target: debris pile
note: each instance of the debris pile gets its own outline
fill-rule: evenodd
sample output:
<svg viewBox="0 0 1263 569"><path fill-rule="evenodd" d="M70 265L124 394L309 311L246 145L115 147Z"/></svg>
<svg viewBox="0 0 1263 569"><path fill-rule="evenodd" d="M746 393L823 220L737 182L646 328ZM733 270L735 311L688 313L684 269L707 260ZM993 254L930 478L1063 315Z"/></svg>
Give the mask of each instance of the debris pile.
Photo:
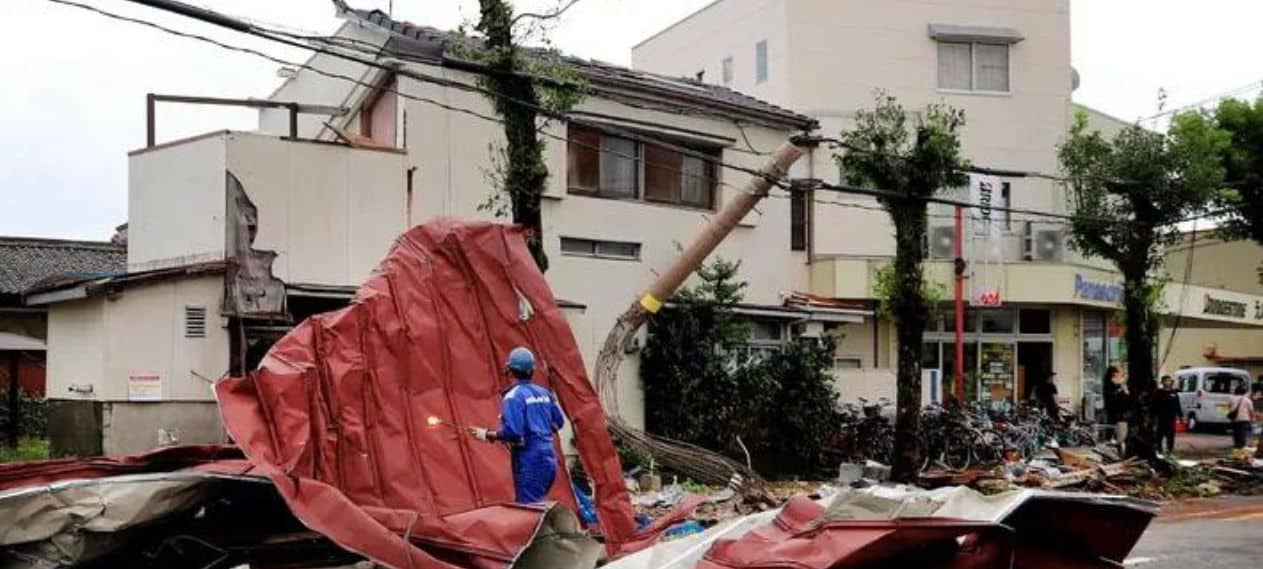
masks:
<svg viewBox="0 0 1263 569"><path fill-rule="evenodd" d="M984 492L994 493L1021 487L1069 491L1082 491L1124 495L1154 500L1167 500L1186 497L1205 497L1221 493L1252 494L1263 492L1263 461L1252 459L1167 460L1154 464L1139 458L1122 459L1112 445L1098 445L1094 447L1079 447L1048 449L1028 460L1013 457L993 467L954 471L938 468L921 473L921 484L927 487L969 486Z"/></svg>

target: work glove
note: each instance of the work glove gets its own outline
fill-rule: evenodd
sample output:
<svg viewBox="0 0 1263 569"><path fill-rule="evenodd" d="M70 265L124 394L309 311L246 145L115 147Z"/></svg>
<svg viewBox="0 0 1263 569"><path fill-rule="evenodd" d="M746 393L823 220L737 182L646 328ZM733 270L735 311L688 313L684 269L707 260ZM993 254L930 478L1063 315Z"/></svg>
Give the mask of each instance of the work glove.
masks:
<svg viewBox="0 0 1263 569"><path fill-rule="evenodd" d="M470 436L481 441L487 441L491 440L491 435L488 429L479 427L468 427L467 429Z"/></svg>

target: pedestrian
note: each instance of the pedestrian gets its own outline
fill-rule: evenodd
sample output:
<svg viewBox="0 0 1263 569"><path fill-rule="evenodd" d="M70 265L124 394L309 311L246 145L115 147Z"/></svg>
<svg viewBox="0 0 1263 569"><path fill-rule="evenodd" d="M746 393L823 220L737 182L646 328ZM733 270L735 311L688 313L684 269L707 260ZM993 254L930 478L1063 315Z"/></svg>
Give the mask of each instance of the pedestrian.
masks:
<svg viewBox="0 0 1263 569"><path fill-rule="evenodd" d="M469 433L478 440L507 444L510 449L516 502L526 504L544 501L556 478L557 461L553 446L553 436L564 426L564 417L553 393L546 388L531 382L536 358L525 346L512 349L507 360L506 371L517 382L503 393L500 428L493 430L470 426Z"/></svg>
<svg viewBox="0 0 1263 569"><path fill-rule="evenodd" d="M1052 420L1056 421L1060 421L1060 408L1057 402L1058 390L1055 383L1055 373L1050 373L1044 380L1036 385L1034 394L1037 406L1045 411Z"/></svg>
<svg viewBox="0 0 1263 569"><path fill-rule="evenodd" d="M1135 408L1135 397L1131 394L1126 377L1118 367L1110 366L1106 372L1104 380L1104 396L1107 419L1114 427L1115 440L1121 451L1125 452L1126 441L1129 433L1129 423Z"/></svg>
<svg viewBox="0 0 1263 569"><path fill-rule="evenodd" d="M1179 394L1174 387L1174 379L1169 375L1164 375L1161 380L1159 389L1153 392L1150 408L1157 430L1158 451L1170 454L1174 454L1175 446L1176 423L1182 415Z"/></svg>
<svg viewBox="0 0 1263 569"><path fill-rule="evenodd" d="M1237 387L1229 405L1228 418L1231 423L1234 447L1239 450L1245 449L1252 433L1255 409L1253 400L1249 397L1247 388L1243 385Z"/></svg>

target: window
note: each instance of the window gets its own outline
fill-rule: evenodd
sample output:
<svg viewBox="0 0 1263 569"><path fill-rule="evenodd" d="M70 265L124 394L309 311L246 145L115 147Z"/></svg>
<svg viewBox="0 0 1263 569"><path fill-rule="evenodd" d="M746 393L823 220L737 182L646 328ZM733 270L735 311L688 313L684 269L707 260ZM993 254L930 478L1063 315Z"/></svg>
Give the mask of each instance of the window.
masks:
<svg viewBox="0 0 1263 569"><path fill-rule="evenodd" d="M207 309L202 306L186 306L184 314L184 326L186 338L206 338L206 325Z"/></svg>
<svg viewBox="0 0 1263 569"><path fill-rule="evenodd" d="M1188 373L1186 374L1181 374L1177 376L1177 391L1185 393L1190 393L1194 392L1198 389L1197 384L1197 375L1194 373Z"/></svg>
<svg viewBox="0 0 1263 569"><path fill-rule="evenodd" d="M716 162L719 158L718 150L683 147L687 152L633 139L603 133L593 128L572 124L569 129L568 158L568 185L569 193L627 200L639 200L707 209L714 207L716 181Z"/></svg>
<svg viewBox="0 0 1263 569"><path fill-rule="evenodd" d="M833 363L833 368L836 370L857 370L862 369L862 360L857 357L835 357Z"/></svg>
<svg viewBox="0 0 1263 569"><path fill-rule="evenodd" d="M762 83L767 81L768 77L768 48L766 40L756 43L756 56L755 77L756 83Z"/></svg>
<svg viewBox="0 0 1263 569"><path fill-rule="evenodd" d="M790 195L791 231L791 251L805 251L807 247L808 232L807 227L807 203L808 195L806 191L795 190Z"/></svg>
<svg viewBox="0 0 1263 569"><path fill-rule="evenodd" d="M733 79L733 57L725 57L722 62L722 79L723 85L727 86L731 84Z"/></svg>
<svg viewBox="0 0 1263 569"><path fill-rule="evenodd" d="M588 239L567 237L561 237L561 252L565 255L580 256L621 260L639 260L641 245L637 243Z"/></svg>
<svg viewBox="0 0 1263 569"><path fill-rule="evenodd" d="M1007 334L1015 332L1014 312L1009 309L998 309L996 310L983 310L981 314L982 333L987 334Z"/></svg>
<svg viewBox="0 0 1263 569"><path fill-rule="evenodd" d="M1223 394L1233 394L1237 388L1243 385L1248 385L1248 378L1235 374L1216 372L1216 373L1207 373L1204 380L1205 390L1210 393Z"/></svg>
<svg viewBox="0 0 1263 569"><path fill-rule="evenodd" d="M938 42L938 88L947 90L1006 93L1010 91L1010 62L1009 45L1003 44L952 42Z"/></svg>
<svg viewBox="0 0 1263 569"><path fill-rule="evenodd" d="M1044 309L1021 309L1019 312L1019 329L1022 334L1051 334L1051 311Z"/></svg>

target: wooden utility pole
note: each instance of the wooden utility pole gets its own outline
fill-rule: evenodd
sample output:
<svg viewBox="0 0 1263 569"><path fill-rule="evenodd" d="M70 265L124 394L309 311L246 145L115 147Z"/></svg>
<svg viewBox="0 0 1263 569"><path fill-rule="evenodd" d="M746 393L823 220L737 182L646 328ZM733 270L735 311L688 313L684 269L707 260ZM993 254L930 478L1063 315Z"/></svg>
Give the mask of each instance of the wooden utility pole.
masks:
<svg viewBox="0 0 1263 569"><path fill-rule="evenodd" d="M623 442L653 456L662 465L704 483L719 484L729 483L733 474L743 474L748 481L756 477L750 469L716 453L687 444L658 439L626 423L619 412L617 385L619 367L635 335L651 315L659 311L663 305L745 216L768 194L775 183L786 177L790 167L809 150L811 143L806 137L791 139L778 148L769 162L741 188L741 192L717 214L706 228L618 319L606 339L595 366L595 379L611 430Z"/></svg>

